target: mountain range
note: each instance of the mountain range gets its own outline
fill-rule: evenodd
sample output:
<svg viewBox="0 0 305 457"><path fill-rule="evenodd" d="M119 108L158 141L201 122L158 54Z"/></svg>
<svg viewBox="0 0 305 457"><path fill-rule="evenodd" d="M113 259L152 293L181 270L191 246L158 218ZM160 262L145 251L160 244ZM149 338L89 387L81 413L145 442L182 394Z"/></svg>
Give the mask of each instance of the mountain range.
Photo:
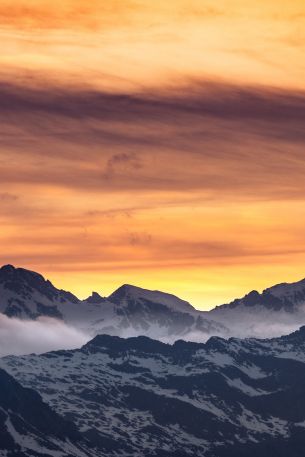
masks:
<svg viewBox="0 0 305 457"><path fill-rule="evenodd" d="M124 339L115 336L99 335L79 349L55 351L39 355L11 356L0 359L0 455L8 457L109 457L113 456L136 457L187 457L302 457L305 444L305 326L287 336L270 339L245 339L212 337L205 343L178 341L171 345L142 336Z"/></svg>
<svg viewBox="0 0 305 457"><path fill-rule="evenodd" d="M36 354L0 357L0 457L151 457L302 457L305 446L305 326L301 326L305 320L305 280L290 284L280 284L259 292L253 291L242 298L205 312L197 310L187 302L173 295L124 284L107 298L95 292L84 301L70 293L56 288L40 274L6 264L0 270L0 311L6 320L32 324L43 319L51 319L87 333L87 343L76 349L40 352L38 339ZM269 338L256 338L257 334L267 334Z"/></svg>
<svg viewBox="0 0 305 457"><path fill-rule="evenodd" d="M102 297L95 292L85 300L80 300L71 293L55 288L50 281L44 279L40 274L24 269L6 265L0 269L0 312L10 317L15 317L23 319L36 319L42 316L46 316L64 320L67 324L80 329L92 336L102 333L121 336L135 336L144 334L153 338L169 340L173 341L178 338L198 334L204 339L213 334L220 335L227 331L224 325L206 317L206 313L198 311L187 302L173 295L157 291L151 291L130 285L123 285L108 297Z"/></svg>
<svg viewBox="0 0 305 457"><path fill-rule="evenodd" d="M237 299L228 304L221 305L213 309L209 312L209 316L220 323L225 323L230 330L230 335L241 336L256 336L260 337L269 336L275 336L290 332L305 323L305 279L292 283L282 283L266 289L261 293L255 290L252 291L240 299Z"/></svg>
<svg viewBox="0 0 305 457"><path fill-rule="evenodd" d="M81 300L71 293L58 289L40 274L10 265L5 265L0 270L0 312L9 317L34 320L43 316L59 319L85 332L92 337L102 333L124 337L144 335L167 342L173 342L180 338L191 341L204 341L212 335L225 336L252 337L277 336L294 330L305 322L305 280L290 284L280 284L267 289L260 293L254 290L242 298L215 308L210 311L201 311L196 309L189 303L173 295L158 291L151 291L131 285L124 285L107 297L103 297L95 291L87 299Z"/></svg>

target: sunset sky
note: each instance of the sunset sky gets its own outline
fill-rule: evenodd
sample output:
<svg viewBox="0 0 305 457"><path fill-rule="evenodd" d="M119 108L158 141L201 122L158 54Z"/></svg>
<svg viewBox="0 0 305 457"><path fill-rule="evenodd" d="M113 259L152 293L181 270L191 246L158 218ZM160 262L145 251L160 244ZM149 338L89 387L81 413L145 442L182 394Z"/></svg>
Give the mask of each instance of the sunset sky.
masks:
<svg viewBox="0 0 305 457"><path fill-rule="evenodd" d="M259 290L275 283L303 279L305 273L305 0L220 0L216 2L201 0L59 0L0 0L0 218L0 264L9 263L41 272L58 286L85 298L93 289L106 296L123 283L172 292L202 309L226 302L255 288Z"/></svg>

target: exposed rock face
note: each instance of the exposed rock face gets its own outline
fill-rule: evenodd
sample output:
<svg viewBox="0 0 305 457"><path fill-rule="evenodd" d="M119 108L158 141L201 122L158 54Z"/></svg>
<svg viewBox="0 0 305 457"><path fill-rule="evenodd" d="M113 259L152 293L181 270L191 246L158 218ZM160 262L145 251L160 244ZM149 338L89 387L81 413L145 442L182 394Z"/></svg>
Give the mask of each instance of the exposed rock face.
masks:
<svg viewBox="0 0 305 457"><path fill-rule="evenodd" d="M1 358L1 365L25 386L37 389L47 404L65 419L73 422L78 429L82 440L87 440L86 448L91 456L156 456L253 457L260 455L264 457L279 456L300 457L303 453L305 442L305 327L287 336L271 339L223 339L215 336L205 344L177 341L173 346L143 337L124 339L101 334L78 350L52 352L48 354Z"/></svg>
<svg viewBox="0 0 305 457"><path fill-rule="evenodd" d="M75 456L80 457L84 457L88 455L84 450L86 443L73 423L65 420L61 417L46 404L42 400L39 394L33 390L21 386L15 379L2 369L0 369L0 455L11 457L41 457L54 456L70 457Z"/></svg>
<svg viewBox="0 0 305 457"><path fill-rule="evenodd" d="M205 341L211 334L226 334L226 330L224 325L207 318L207 314L196 310L187 302L172 295L157 291L152 291L125 284L107 298L101 297L96 291L85 300L80 300L70 293L56 288L47 280L37 273L8 265L0 268L0 312L10 317L17 317L23 319L36 319L42 316L46 316L61 319L68 324L78 328L92 336L101 333L124 336L135 336L144 334L151 337L171 341L182 337L189 338L195 334Z"/></svg>
<svg viewBox="0 0 305 457"><path fill-rule="evenodd" d="M47 316L57 318L63 318L62 314L59 309L59 304L68 303L77 303L78 299L70 293L65 291L59 290L54 287L50 281L44 279L40 274L21 268L16 268L10 265L5 265L0 270L0 312L10 317L16 317L26 319L35 319L40 316Z"/></svg>
<svg viewBox="0 0 305 457"><path fill-rule="evenodd" d="M262 292L252 291L244 297L206 312L197 310L189 303L173 295L158 291L153 291L126 284L120 287L108 297L103 297L95 292L85 300L80 300L72 294L54 287L50 281L44 279L40 274L9 265L0 268L0 312L10 317L17 317L23 319L36 319L42 316L52 317L63 320L68 324L81 330L90 336L103 333L124 337L144 335L167 342L173 342L178 339L203 342L213 335L223 336L254 337L276 336L293 331L305 322L305 280L290 284L280 284L267 289Z"/></svg>

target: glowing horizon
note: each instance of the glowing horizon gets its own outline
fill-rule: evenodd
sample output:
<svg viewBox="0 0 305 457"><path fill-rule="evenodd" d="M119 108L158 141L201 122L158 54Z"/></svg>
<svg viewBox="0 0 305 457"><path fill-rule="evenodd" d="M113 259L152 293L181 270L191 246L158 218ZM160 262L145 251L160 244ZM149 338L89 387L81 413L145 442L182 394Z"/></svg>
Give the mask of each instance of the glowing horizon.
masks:
<svg viewBox="0 0 305 457"><path fill-rule="evenodd" d="M1 264L9 263L39 272L59 286L85 299L93 289L106 295L124 283L167 291L187 300L198 308L207 309L243 295L253 289L261 290L280 282L293 282L304 277L305 253L305 185L304 181L305 69L303 61L305 42L305 6L303 1L281 2L281 6L274 0L247 2L239 0L202 1L171 0L166 3L129 0L92 1L76 0L16 0L13 7L10 1L0 0L0 32L2 43L0 82L1 112L0 182Z"/></svg>

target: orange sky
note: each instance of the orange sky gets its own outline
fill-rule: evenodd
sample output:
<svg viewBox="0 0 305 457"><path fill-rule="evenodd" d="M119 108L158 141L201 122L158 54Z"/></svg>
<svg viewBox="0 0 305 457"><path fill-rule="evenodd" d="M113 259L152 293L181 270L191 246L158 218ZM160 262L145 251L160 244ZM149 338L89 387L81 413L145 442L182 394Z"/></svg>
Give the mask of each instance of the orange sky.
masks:
<svg viewBox="0 0 305 457"><path fill-rule="evenodd" d="M0 1L0 133L0 234L1 246L0 261L37 270L50 278L57 285L84 297L94 289L106 295L124 282L173 292L204 309L242 295L253 288L260 289L278 282L297 280L304 277L305 147L305 5L303 1L259 0L254 1L222 0L215 2L200 0L139 1L133 0L60 0Z"/></svg>

